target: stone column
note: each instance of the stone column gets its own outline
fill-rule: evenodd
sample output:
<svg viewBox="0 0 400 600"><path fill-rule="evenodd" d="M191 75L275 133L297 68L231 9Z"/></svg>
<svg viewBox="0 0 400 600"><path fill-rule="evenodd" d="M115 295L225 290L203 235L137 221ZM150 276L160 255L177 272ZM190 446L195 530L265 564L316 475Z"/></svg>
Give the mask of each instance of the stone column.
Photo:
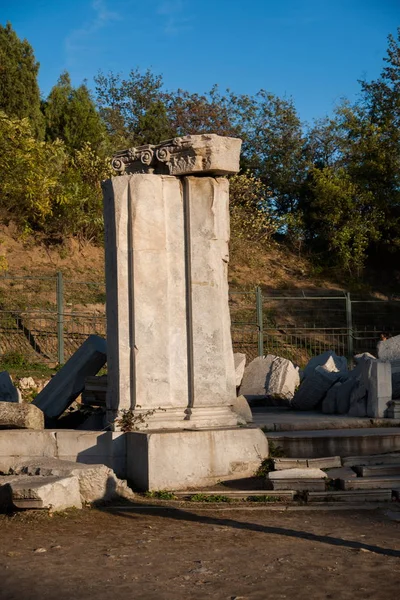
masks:
<svg viewBox="0 0 400 600"><path fill-rule="evenodd" d="M238 172L241 140L211 134L177 138L159 145L129 149L116 155L113 164L121 174L104 183L107 307L108 373L107 409L109 422L114 424L122 410L132 409L138 427L154 429L221 427L236 425L238 420L230 408L235 397L235 374L230 329L227 274L229 230L229 182L222 175Z"/></svg>

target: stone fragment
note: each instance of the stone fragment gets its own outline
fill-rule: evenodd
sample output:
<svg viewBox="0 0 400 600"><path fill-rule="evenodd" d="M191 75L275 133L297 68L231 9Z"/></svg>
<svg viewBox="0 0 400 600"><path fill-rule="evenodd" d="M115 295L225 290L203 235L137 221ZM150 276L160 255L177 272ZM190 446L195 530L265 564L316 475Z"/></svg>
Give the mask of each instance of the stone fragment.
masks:
<svg viewBox="0 0 400 600"><path fill-rule="evenodd" d="M252 412L250 407L245 397L243 396L239 396L233 400L232 408L235 413L239 416L242 424L247 423L251 423L253 420Z"/></svg>
<svg viewBox="0 0 400 600"><path fill-rule="evenodd" d="M6 402L21 403L22 399L20 391L13 385L10 375L7 371L2 371L4 372L0 372L0 402Z"/></svg>
<svg viewBox="0 0 400 600"><path fill-rule="evenodd" d="M299 370L290 360L276 356L272 361L271 368L267 376L266 383L266 392L268 396L290 400L293 398L296 389L300 383Z"/></svg>
<svg viewBox="0 0 400 600"><path fill-rule="evenodd" d="M307 459L285 458L274 458L274 464L275 470L285 470L295 468L308 468Z"/></svg>
<svg viewBox="0 0 400 600"><path fill-rule="evenodd" d="M126 498L133 498L134 495L124 480L118 479L112 470L103 464L86 464L69 461L60 460L55 458L38 458L34 459L26 459L13 465L10 469L11 475L23 475L49 477L77 477L79 484L79 489L82 502L87 502L106 501L114 499L119 496Z"/></svg>
<svg viewBox="0 0 400 600"><path fill-rule="evenodd" d="M330 371L324 366L317 366L312 374L308 374L304 379L296 393L292 401L292 407L299 410L311 410L317 406L324 398L328 391L340 378L340 372Z"/></svg>
<svg viewBox="0 0 400 600"><path fill-rule="evenodd" d="M366 403L367 399L367 390L360 376L359 378L355 379L357 383L350 393L350 401L348 415L352 417L356 417L361 418L367 416L367 407Z"/></svg>
<svg viewBox="0 0 400 600"><path fill-rule="evenodd" d="M329 479L334 480L344 480L358 477L355 471L349 467L337 467L339 468L334 468L326 470L326 473Z"/></svg>
<svg viewBox="0 0 400 600"><path fill-rule="evenodd" d="M388 406L386 412L386 417L389 418L396 419L400 419L400 400L393 400L388 403Z"/></svg>
<svg viewBox="0 0 400 600"><path fill-rule="evenodd" d="M113 168L121 173L153 173L180 176L180 175L199 174L222 175L235 173L239 171L239 162L241 143L240 139L221 136L214 134L202 134L198 135L188 135L161 142L158 146L149 144L121 151L114 156L112 162Z"/></svg>
<svg viewBox="0 0 400 600"><path fill-rule="evenodd" d="M4 402L0 402L0 429L29 429L40 430L44 428L44 416L41 410L32 404Z"/></svg>
<svg viewBox="0 0 400 600"><path fill-rule="evenodd" d="M246 364L246 355L242 353L234 353L235 377L236 375L236 387L240 387L243 377Z"/></svg>
<svg viewBox="0 0 400 600"><path fill-rule="evenodd" d="M364 379L367 390L367 416L374 418L384 417L388 404L392 398L392 385L391 366L389 362L375 361L369 361L365 368Z"/></svg>
<svg viewBox="0 0 400 600"><path fill-rule="evenodd" d="M271 480L286 479L323 479L327 478L327 474L319 468L296 468L286 469L270 472L267 477Z"/></svg>
<svg viewBox="0 0 400 600"><path fill-rule="evenodd" d="M363 352L365 353L361 353L354 356L354 359L357 365L358 364L361 362L363 362L366 360L372 360L370 359L376 360L376 357L371 354L368 352Z"/></svg>
<svg viewBox="0 0 400 600"><path fill-rule="evenodd" d="M52 511L63 510L73 507L80 509L82 505L79 488L78 477L57 477L27 476L15 478L7 485L10 487L12 504L17 508L24 509L48 509Z"/></svg>
<svg viewBox="0 0 400 600"><path fill-rule="evenodd" d="M338 391L342 384L341 382L337 382L329 389L324 399L323 398L321 409L322 409L322 413L327 414L333 414L337 413L337 401Z"/></svg>
<svg viewBox="0 0 400 600"><path fill-rule="evenodd" d="M308 363L303 372L303 379L313 374L316 367L321 366L325 366L327 370L332 371L339 371L343 373L347 372L347 360L345 357L336 355L335 351L329 350L320 355L313 357Z"/></svg>
<svg viewBox="0 0 400 600"><path fill-rule="evenodd" d="M85 382L85 378L90 375L94 375L103 367L107 360L107 349L106 340L96 335L91 335L87 339L50 381L46 387L41 391L32 403L43 411L46 417L54 418L58 418L80 394L84 388Z"/></svg>
<svg viewBox="0 0 400 600"><path fill-rule="evenodd" d="M339 414L348 414L350 407L350 401L351 393L357 385L357 379L351 378L341 384L338 388L336 398L336 412Z"/></svg>
<svg viewBox="0 0 400 600"><path fill-rule="evenodd" d="M254 400L264 398L266 397L266 385L267 377L271 369L272 363L276 357L273 355L268 355L264 357L257 357L246 366L242 382L240 388L240 394L246 397L247 400Z"/></svg>
<svg viewBox="0 0 400 600"><path fill-rule="evenodd" d="M33 378L31 377L24 377L20 379L18 383L19 389L24 391L27 390L37 387L35 382Z"/></svg>
<svg viewBox="0 0 400 600"><path fill-rule="evenodd" d="M342 464L340 456L329 456L327 457L311 458L307 459L307 466L320 469L337 468L341 467Z"/></svg>
<svg viewBox="0 0 400 600"><path fill-rule="evenodd" d="M391 361L400 360L400 335L398 335L387 339L383 341L378 342L377 347L378 358L383 361Z"/></svg>
<svg viewBox="0 0 400 600"><path fill-rule="evenodd" d="M293 398L296 388L300 382L298 369L290 360L273 355L268 355L264 357L258 357L251 362L245 369L242 384L239 392L249 400L255 400L269 397L290 400Z"/></svg>
<svg viewBox="0 0 400 600"><path fill-rule="evenodd" d="M267 480L271 483L274 490L294 490L305 491L309 490L316 491L323 491L325 488L325 481L327 477L326 473L320 469L310 468L292 468L268 473Z"/></svg>

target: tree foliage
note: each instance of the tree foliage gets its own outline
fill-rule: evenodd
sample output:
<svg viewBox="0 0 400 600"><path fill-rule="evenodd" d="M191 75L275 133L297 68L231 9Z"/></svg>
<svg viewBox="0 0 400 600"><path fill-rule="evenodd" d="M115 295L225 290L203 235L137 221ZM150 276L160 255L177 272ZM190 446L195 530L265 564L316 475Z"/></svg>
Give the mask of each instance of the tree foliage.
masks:
<svg viewBox="0 0 400 600"><path fill-rule="evenodd" d="M40 107L40 93L37 79L39 64L36 60L31 46L27 40L20 40L9 22L5 27L0 24L0 109L11 117L26 118L30 120L35 136L40 138L43 134L44 123Z"/></svg>
<svg viewBox="0 0 400 600"><path fill-rule="evenodd" d="M60 77L57 84L52 89L43 107L46 124L46 140L53 141L57 139L63 140L69 150L79 150L85 143L90 143L93 148L99 151L104 148L106 141L106 129L97 111L87 86L83 84L77 88L73 88L69 74L65 71Z"/></svg>

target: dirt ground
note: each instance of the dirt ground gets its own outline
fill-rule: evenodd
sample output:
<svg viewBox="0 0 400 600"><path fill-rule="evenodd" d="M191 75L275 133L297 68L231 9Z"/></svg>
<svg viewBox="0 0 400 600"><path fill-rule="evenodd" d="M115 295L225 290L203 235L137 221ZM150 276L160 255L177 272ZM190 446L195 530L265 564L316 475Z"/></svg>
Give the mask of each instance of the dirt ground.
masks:
<svg viewBox="0 0 400 600"><path fill-rule="evenodd" d="M20 514L0 517L0 600L65 600L137 598L149 600L220 599L366 599L387 599L397 597L400 574L400 512L393 512L393 508L355 511L273 511L268 507L251 510L231 510L227 508L190 506L186 504L172 509L150 506L93 508L50 516L42 514Z"/></svg>

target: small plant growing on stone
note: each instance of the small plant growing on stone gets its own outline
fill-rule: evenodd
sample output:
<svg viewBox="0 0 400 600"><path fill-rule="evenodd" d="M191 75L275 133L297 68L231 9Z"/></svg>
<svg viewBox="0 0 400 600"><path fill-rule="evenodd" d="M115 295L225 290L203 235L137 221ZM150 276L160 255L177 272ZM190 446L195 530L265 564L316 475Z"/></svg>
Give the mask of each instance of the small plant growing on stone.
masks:
<svg viewBox="0 0 400 600"><path fill-rule="evenodd" d="M233 499L227 496L221 495L209 495L201 493L199 493L192 495L190 499L192 502L225 503L229 503L233 501Z"/></svg>
<svg viewBox="0 0 400 600"><path fill-rule="evenodd" d="M275 446L274 442L269 442L269 457L263 460L260 465L255 474L255 477L265 478L268 473L275 470L274 458L284 458L284 452L282 448L278 446Z"/></svg>
<svg viewBox="0 0 400 600"><path fill-rule="evenodd" d="M140 412L135 412L135 410L131 408L129 409L122 409L120 416L116 421L118 426L122 432L131 432L141 430L148 427L147 419L157 412L157 410L165 410L160 407L157 409L151 409L146 411ZM141 409L140 405L136 405L136 409Z"/></svg>
<svg viewBox="0 0 400 600"><path fill-rule="evenodd" d="M146 492L145 496L149 498L153 498L163 500L176 500L177 498L172 492L165 490L158 490L156 491L150 491Z"/></svg>

